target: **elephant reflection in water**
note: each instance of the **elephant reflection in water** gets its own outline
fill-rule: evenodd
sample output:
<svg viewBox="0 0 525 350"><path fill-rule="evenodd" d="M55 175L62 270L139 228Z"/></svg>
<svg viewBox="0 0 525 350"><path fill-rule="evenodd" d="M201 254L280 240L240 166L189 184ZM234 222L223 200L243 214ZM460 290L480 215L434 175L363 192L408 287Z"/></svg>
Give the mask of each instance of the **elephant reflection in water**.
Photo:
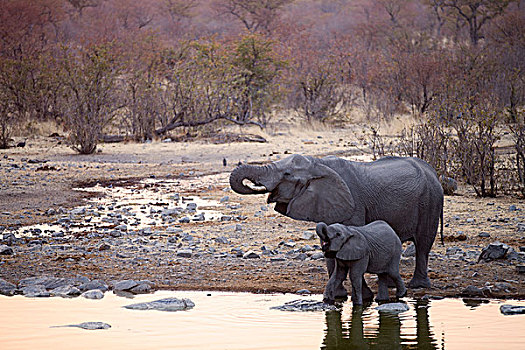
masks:
<svg viewBox="0 0 525 350"><path fill-rule="evenodd" d="M413 339L410 337L403 338L401 334L401 321L398 314L379 312L379 328L372 333L365 334L363 323L363 307L353 307L351 320L342 322L340 312L326 312L326 319L327 330L321 349L326 350L361 349L408 349L412 348L433 350L438 348L429 325L428 310L428 301L417 301L415 306L416 314L416 338L417 344L413 344Z"/></svg>

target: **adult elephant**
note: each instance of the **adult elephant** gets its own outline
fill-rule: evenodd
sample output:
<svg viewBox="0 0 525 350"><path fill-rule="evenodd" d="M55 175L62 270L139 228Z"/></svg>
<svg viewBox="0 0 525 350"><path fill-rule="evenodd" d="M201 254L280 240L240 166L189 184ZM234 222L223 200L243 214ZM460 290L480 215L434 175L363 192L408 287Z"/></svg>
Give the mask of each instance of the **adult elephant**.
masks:
<svg viewBox="0 0 525 350"><path fill-rule="evenodd" d="M412 240L416 249L416 263L414 275L409 284L410 288L430 287L430 281L427 274L428 256L436 236L441 218L441 236L443 232L443 190L435 171L429 164L418 158L404 157L386 157L373 162L354 162L331 156L320 159L308 156L293 155L283 159L263 166L241 165L230 174L230 184L232 189L239 194L254 194L269 193L267 203L275 203L275 211L295 219L329 224L338 223L346 225L361 226L376 220L384 220L394 229L402 241ZM327 259L328 273L332 273L335 266L335 259Z"/></svg>

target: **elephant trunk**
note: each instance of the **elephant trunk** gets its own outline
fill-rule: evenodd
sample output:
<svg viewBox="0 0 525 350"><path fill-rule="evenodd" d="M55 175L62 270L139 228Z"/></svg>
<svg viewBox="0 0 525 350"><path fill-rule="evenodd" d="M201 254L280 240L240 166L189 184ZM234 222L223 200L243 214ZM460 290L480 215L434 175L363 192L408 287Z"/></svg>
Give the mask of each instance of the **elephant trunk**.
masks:
<svg viewBox="0 0 525 350"><path fill-rule="evenodd" d="M269 175L269 166L239 165L231 174L229 180L232 190L240 194L259 194L266 193L270 191L263 183L263 179ZM260 189L245 185L242 181L246 179L249 180L256 186L265 186Z"/></svg>

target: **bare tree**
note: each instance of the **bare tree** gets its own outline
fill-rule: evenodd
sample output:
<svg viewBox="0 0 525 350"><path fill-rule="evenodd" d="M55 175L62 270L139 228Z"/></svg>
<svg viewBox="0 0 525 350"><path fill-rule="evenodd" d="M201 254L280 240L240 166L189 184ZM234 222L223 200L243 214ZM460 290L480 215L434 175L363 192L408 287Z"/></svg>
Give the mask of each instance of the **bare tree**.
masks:
<svg viewBox="0 0 525 350"><path fill-rule="evenodd" d="M105 0L67 0L67 1L75 10L80 17L82 17L83 11L84 9L89 8L93 8L98 6Z"/></svg>
<svg viewBox="0 0 525 350"><path fill-rule="evenodd" d="M164 0L163 3L164 7L167 11L174 22L179 22L183 18L188 18L192 16L192 11L198 4L198 0Z"/></svg>
<svg viewBox="0 0 525 350"><path fill-rule="evenodd" d="M515 2L518 0L444 0L441 6L452 9L457 19L464 22L468 27L470 41L474 46L478 45L479 40L483 38L482 29L487 22L501 15L510 4Z"/></svg>
<svg viewBox="0 0 525 350"><path fill-rule="evenodd" d="M293 2L295 0L216 0L215 6L220 14L232 16L241 22L247 30L253 33L263 33L267 34L272 31L272 27L279 15L279 11L286 5Z"/></svg>
<svg viewBox="0 0 525 350"><path fill-rule="evenodd" d="M72 148L82 154L90 154L95 151L99 139L102 135L103 128L114 118L118 110L123 107L122 98L120 91L119 81L122 71L115 46L110 43L93 44L79 49L66 49L61 60L61 73L59 77L62 87L62 96L58 105L63 116L65 126L69 132L69 140Z"/></svg>

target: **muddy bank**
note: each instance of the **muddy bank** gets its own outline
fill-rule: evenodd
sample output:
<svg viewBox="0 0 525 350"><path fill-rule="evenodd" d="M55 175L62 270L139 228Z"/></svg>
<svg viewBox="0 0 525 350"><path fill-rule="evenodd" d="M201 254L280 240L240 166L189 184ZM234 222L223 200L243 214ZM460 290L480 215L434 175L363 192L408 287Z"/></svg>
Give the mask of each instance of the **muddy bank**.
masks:
<svg viewBox="0 0 525 350"><path fill-rule="evenodd" d="M289 153L324 154L331 152L335 154L353 153L342 134L320 133L316 136L282 145L284 139L277 137L264 144L245 143L224 145L196 144L111 145L102 154L85 157L73 155L69 150L56 147L45 154L46 142L23 149L6 150L0 162L1 173L4 179L0 193L0 224L3 228L2 243L12 249L12 254L0 255L0 278L15 284L26 277L41 276L71 277L78 276L110 282L129 279L151 281L155 289L248 291L255 292L295 292L304 288L313 293L322 293L327 279L324 263L311 223L295 221L276 213L263 195L241 196L230 191L228 183L229 174L239 160L263 162L275 160ZM426 295L512 298L525 299L525 275L516 268L524 264L520 246L525 246L525 202L509 197L478 199L467 188L460 186L458 195L445 197L445 246L435 242L429 264L432 289L409 290L409 298ZM108 202L107 188L130 190L129 197L149 190L152 198L144 203L125 203L121 199ZM504 257L488 262L477 260L483 249L493 242L504 242L510 249ZM407 283L413 273L414 259L408 251L401 265L402 276ZM43 222L57 225L53 232L30 230L21 236L22 227ZM215 209L199 203L195 212L187 211L189 203L195 202L192 196L214 202ZM197 220L199 208L220 212L212 219ZM78 186L98 184L96 191L75 191ZM376 289L375 276L367 276L372 288ZM157 194L162 199L155 204Z"/></svg>

